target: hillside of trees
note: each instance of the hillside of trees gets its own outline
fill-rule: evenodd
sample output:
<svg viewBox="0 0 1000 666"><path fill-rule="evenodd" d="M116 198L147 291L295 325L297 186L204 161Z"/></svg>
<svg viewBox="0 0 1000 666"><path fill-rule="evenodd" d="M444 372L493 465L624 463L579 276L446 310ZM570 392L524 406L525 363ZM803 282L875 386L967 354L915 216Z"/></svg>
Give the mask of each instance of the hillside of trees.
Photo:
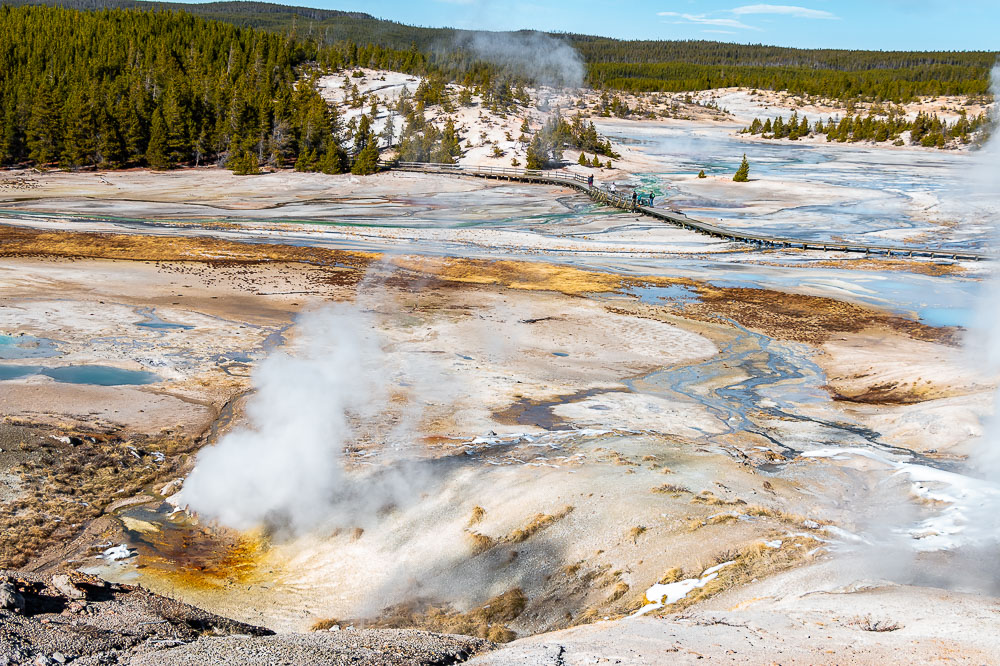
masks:
<svg viewBox="0 0 1000 666"><path fill-rule="evenodd" d="M336 116L311 85L296 85L302 64L317 60L316 46L277 35L204 20L184 13L107 11L93 13L58 9L2 6L0 10L0 165L28 163L74 167L96 165L111 168L140 165L156 168L220 161L242 172L253 172L259 164L288 165L292 163L312 169L337 172L350 166L339 140L341 130Z"/></svg>
<svg viewBox="0 0 1000 666"><path fill-rule="evenodd" d="M179 6L208 15L230 16L230 21L209 20L184 11L140 11L133 9L75 10L23 2L21 6L0 5L0 165L35 164L75 168L96 165L106 168L141 166L163 169L178 165L223 164L241 173L254 173L263 165L333 173L372 168L378 140L365 134L365 123L344 128L337 114L318 94L313 78L323 72L360 66L396 70L426 76L411 113L400 112L407 121L402 146L413 159L454 160L459 140L452 130L427 127L419 117L425 106L468 102L448 99L446 83L455 80L475 89L486 109L505 114L529 103L522 74L503 66L482 62L461 51L422 50L415 42L402 49L391 45L413 29L360 14L281 7L264 3L221 3ZM889 61L908 65L903 69L813 70L802 64L729 66L699 63L590 63L590 75L620 89L694 89L724 85L774 86L829 96L864 96L893 101L918 94L981 93L986 83L974 76L981 63L976 54L923 54L927 62L918 66L919 54L886 54ZM598 141L592 127L560 119L540 131L532 153L541 164L555 159L561 145L612 157L610 147ZM388 26L379 43L309 38L318 28L297 23ZM921 143L966 139L983 121L973 118L952 128L931 117L926 132L913 132ZM650 57L670 57L690 46L692 59L712 60L724 54L705 42L656 43L650 43ZM871 67L878 63L869 53L841 62L839 52L810 52L819 64ZM766 47L732 47L749 59L758 48L761 61L807 57L804 52ZM65 0L84 7L149 5L128 0ZM236 25L238 16L250 23L271 16L271 30ZM851 120L847 141L866 131L865 120ZM608 40L598 40L593 48L602 57L614 56ZM885 132L898 139L900 119L894 117ZM683 45L671 52L665 44ZM838 124L834 138L844 135Z"/></svg>
<svg viewBox="0 0 1000 666"><path fill-rule="evenodd" d="M789 48L760 45L744 45L707 41L630 41L574 34L552 36L568 43L580 53L587 68L587 84L596 88L642 92L680 92L727 86L781 90L836 99L864 99L903 102L922 95L980 95L988 93L989 71L998 55L990 52L895 52ZM184 11L208 19L290 35L319 45L358 50L358 64L376 66L390 54L398 69L413 73L436 69L453 80L495 78L498 72L459 45L466 43L469 32L451 29L415 27L376 18L363 13L295 7L259 2L219 2L196 4L142 2L138 0L4 0L15 5L46 4L82 9L112 8L149 10L156 8ZM519 77L525 73L508 71L503 74Z"/></svg>

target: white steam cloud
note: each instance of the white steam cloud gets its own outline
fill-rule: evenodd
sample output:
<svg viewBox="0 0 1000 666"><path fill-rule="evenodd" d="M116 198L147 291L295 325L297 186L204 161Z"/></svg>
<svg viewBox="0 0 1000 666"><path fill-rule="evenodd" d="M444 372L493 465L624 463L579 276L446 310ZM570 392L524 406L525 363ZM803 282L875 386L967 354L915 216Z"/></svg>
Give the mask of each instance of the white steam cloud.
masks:
<svg viewBox="0 0 1000 666"><path fill-rule="evenodd" d="M296 352L278 351L261 363L252 376L256 391L246 408L248 424L224 436L217 445L202 450L177 502L204 517L239 530L265 525L279 532L299 533L319 527L343 527L363 525L384 510L411 500L430 479L417 461L396 460L396 464L383 464L364 474L345 468L344 447L371 432L358 432L358 425L383 423L380 413L385 409L393 383L374 315L353 304L335 304L304 314L297 323Z"/></svg>
<svg viewBox="0 0 1000 666"><path fill-rule="evenodd" d="M482 32L459 32L455 38L455 48L469 50L482 60L511 69L530 78L541 85L565 87L582 87L585 71L583 60L577 51L567 43L546 33L529 31L508 33Z"/></svg>
<svg viewBox="0 0 1000 666"><path fill-rule="evenodd" d="M890 478L875 486L866 503L878 510L861 518L861 558L848 560L850 565L898 582L965 588L1000 593L1000 578L996 566L1000 540L1000 389L994 396L994 415L984 423L984 435L975 442L965 464L944 469L918 462L892 461L888 455L864 453L893 472ZM976 232L985 227L992 228L996 238L1000 236L1000 110L994 102L990 138L965 162L957 180L961 183L942 204L942 209ZM992 265L993 277L983 284L977 310L966 340L970 385L995 381L1000 373L1000 274ZM900 502L900 491L929 500L936 505L928 516L908 501ZM993 99L1000 100L1000 65L992 70Z"/></svg>
<svg viewBox="0 0 1000 666"><path fill-rule="evenodd" d="M973 191L971 198L978 214L984 218L981 222L993 227L994 242L1000 241L1000 63L992 69L991 89L994 97L990 138L975 155L975 172L970 181ZM969 345L971 354L979 371L985 370L993 379L1000 374L1000 275L994 267L994 274L989 284L984 287ZM988 423L983 440L970 459L973 466L987 481L996 486L992 501L983 503L978 519L984 531L996 543L1000 543L1000 388L994 398L994 415Z"/></svg>

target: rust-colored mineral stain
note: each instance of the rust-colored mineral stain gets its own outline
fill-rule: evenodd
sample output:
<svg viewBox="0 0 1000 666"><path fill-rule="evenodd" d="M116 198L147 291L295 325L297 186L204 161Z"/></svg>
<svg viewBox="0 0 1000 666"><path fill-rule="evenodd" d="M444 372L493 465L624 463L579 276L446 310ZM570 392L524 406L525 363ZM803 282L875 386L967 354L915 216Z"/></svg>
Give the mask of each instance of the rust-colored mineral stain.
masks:
<svg viewBox="0 0 1000 666"><path fill-rule="evenodd" d="M263 534L258 532L239 533L229 530L199 527L188 529L171 529L162 531L148 539L147 543L139 546L141 556L140 565L145 576L161 579L166 583L194 589L219 589L248 581L257 570L261 561L268 551L269 544Z"/></svg>

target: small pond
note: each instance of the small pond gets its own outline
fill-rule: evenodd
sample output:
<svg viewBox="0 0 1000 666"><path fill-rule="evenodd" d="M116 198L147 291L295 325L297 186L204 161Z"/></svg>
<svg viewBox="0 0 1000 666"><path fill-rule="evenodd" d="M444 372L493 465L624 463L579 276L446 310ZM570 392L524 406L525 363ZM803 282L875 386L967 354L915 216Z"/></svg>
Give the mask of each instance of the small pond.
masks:
<svg viewBox="0 0 1000 666"><path fill-rule="evenodd" d="M17 365L0 365L0 380L11 380L34 376L47 376L58 382L65 383L107 386L134 385L141 385L154 383L160 380L159 376L152 372L121 369L113 366L93 365L73 365L57 367Z"/></svg>

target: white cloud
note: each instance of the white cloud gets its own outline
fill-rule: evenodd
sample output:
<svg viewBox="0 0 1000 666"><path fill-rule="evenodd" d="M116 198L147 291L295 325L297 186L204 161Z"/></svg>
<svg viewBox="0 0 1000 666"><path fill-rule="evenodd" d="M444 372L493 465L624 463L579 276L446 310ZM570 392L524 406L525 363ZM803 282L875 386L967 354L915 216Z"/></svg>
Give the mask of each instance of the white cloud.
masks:
<svg viewBox="0 0 1000 666"><path fill-rule="evenodd" d="M832 20L840 18L828 11L812 9L798 6L762 4L756 4L737 7L729 11L738 16L767 14L792 16L798 18Z"/></svg>
<svg viewBox="0 0 1000 666"><path fill-rule="evenodd" d="M686 23L698 25L715 26L725 28L729 28L747 30L760 30L760 28L743 23L739 20L728 18L714 18L710 17L706 14L692 14L673 12L659 12L657 16L666 17L674 17L678 19L674 23L682 24Z"/></svg>

